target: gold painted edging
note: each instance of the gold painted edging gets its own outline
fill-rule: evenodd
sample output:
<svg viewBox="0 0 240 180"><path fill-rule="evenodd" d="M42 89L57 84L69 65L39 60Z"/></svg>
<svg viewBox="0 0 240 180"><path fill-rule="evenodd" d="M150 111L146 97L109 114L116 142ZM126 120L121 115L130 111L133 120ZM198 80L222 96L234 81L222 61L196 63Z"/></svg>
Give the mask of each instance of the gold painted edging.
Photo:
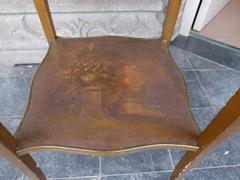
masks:
<svg viewBox="0 0 240 180"><path fill-rule="evenodd" d="M102 150L98 150L84 149L68 147L58 146L38 146L26 148L18 150L17 151L16 153L20 156L30 153L35 152L51 151L60 152L66 152L71 153L84 155L103 156L119 156L146 150L159 149L170 149L168 148L175 149L180 149L184 150L195 151L199 149L199 147L197 146L186 145L168 144L153 144L155 145L151 145L136 147L119 150L112 150L108 151Z"/></svg>

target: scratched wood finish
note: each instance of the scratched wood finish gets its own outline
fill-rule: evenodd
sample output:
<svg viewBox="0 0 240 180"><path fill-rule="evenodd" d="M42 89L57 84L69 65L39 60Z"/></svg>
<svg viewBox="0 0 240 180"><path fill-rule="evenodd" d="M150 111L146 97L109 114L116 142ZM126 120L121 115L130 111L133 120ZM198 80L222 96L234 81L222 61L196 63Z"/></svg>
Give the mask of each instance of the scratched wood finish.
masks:
<svg viewBox="0 0 240 180"><path fill-rule="evenodd" d="M177 165L175 169L172 174L171 179L173 180L177 178L181 179L186 171L188 170L195 165L207 155L212 151L221 143L229 137L240 130L240 91L239 89L236 93L217 115L207 127L200 135L198 139L199 144L200 148L196 151L194 152L190 152L190 151L185 154Z"/></svg>
<svg viewBox="0 0 240 180"><path fill-rule="evenodd" d="M41 179L42 180L46 180L46 178L40 168L38 168L35 162L30 155L27 154L22 156L18 156L16 153L16 148L18 143L14 136L12 136L10 132L0 123L0 155L4 156L4 157L8 160L33 180Z"/></svg>
<svg viewBox="0 0 240 180"><path fill-rule="evenodd" d="M58 149L64 146L66 150L73 149L79 149L79 153L89 149L89 154L116 155L126 153L137 147L143 147L184 148L193 150L197 148L196 140L200 131L192 115L188 101L187 91L181 74L168 52L167 43L157 39L151 40L110 36L108 37L83 38L75 39L59 38L53 42L47 56L34 77L28 108L21 124L16 133L16 137L22 142L18 150L21 154L41 149Z"/></svg>

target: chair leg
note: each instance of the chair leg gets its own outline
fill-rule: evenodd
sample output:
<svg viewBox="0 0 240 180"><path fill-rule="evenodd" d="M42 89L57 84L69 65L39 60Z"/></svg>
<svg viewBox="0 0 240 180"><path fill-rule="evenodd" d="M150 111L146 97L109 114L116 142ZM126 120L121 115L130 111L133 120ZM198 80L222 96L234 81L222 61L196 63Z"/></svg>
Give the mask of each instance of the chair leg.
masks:
<svg viewBox="0 0 240 180"><path fill-rule="evenodd" d="M0 154L23 172L32 180L46 180L46 178L42 171L41 170L37 165L36 163L29 154L21 156L18 156L16 153L17 141L14 136L13 137L4 126L0 123Z"/></svg>
<svg viewBox="0 0 240 180"><path fill-rule="evenodd" d="M224 107L217 115L207 127L200 135L198 139L199 147L200 148L196 151L188 151L182 158L175 168L171 176L171 180L178 179L182 179L185 172L195 165L201 160L208 154L214 150L221 143L229 137L240 130L240 91L239 89L236 93Z"/></svg>
<svg viewBox="0 0 240 180"><path fill-rule="evenodd" d="M208 152L207 150L200 150L200 149L196 151L187 151L179 162L176 166L171 176L170 180L179 180L184 179L184 177L185 173L189 170L201 160L203 159Z"/></svg>

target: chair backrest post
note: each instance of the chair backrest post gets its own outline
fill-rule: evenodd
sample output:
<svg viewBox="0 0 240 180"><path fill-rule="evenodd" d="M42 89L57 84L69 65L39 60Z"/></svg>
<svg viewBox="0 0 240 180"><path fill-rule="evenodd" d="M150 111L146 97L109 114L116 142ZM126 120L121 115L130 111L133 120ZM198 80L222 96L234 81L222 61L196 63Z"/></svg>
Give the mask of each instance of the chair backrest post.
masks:
<svg viewBox="0 0 240 180"><path fill-rule="evenodd" d="M178 16L179 12L182 2L182 0L169 0L168 5L167 11L164 23L162 34L162 40L169 41L171 41L173 33L174 33L175 26Z"/></svg>
<svg viewBox="0 0 240 180"><path fill-rule="evenodd" d="M42 25L44 31L48 42L50 45L50 42L56 39L56 33L53 22L47 0L34 0L34 3Z"/></svg>

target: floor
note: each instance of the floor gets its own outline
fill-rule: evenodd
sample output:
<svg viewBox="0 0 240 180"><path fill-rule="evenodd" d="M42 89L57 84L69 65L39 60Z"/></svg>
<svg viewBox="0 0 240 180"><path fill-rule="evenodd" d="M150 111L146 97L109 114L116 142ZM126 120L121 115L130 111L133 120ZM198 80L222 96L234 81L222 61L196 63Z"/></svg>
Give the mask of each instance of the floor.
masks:
<svg viewBox="0 0 240 180"><path fill-rule="evenodd" d="M174 167L184 152L183 151L163 150L152 150L126 156L110 158L108 157L101 158L95 157L74 155L62 153L54 153L50 152L44 153L34 153L33 156L45 173L49 179L88 180L164 180L168 179ZM186 80L188 87L192 110L201 128L204 129L212 118L240 86L240 71L236 70L201 57L172 46L171 51ZM14 132L19 123L24 111L28 94L28 90L32 76L38 66L29 66L7 67L0 67L0 121L12 132ZM204 159L198 166L188 173L186 180L236 180L240 179L240 132L224 142L218 149ZM0 180L22 180L28 179L21 172L17 170L0 156Z"/></svg>
<svg viewBox="0 0 240 180"><path fill-rule="evenodd" d="M239 19L240 15L240 1L238 0L231 0L227 5L201 32L196 32L196 33L210 38L236 47L240 48L240 23Z"/></svg>

